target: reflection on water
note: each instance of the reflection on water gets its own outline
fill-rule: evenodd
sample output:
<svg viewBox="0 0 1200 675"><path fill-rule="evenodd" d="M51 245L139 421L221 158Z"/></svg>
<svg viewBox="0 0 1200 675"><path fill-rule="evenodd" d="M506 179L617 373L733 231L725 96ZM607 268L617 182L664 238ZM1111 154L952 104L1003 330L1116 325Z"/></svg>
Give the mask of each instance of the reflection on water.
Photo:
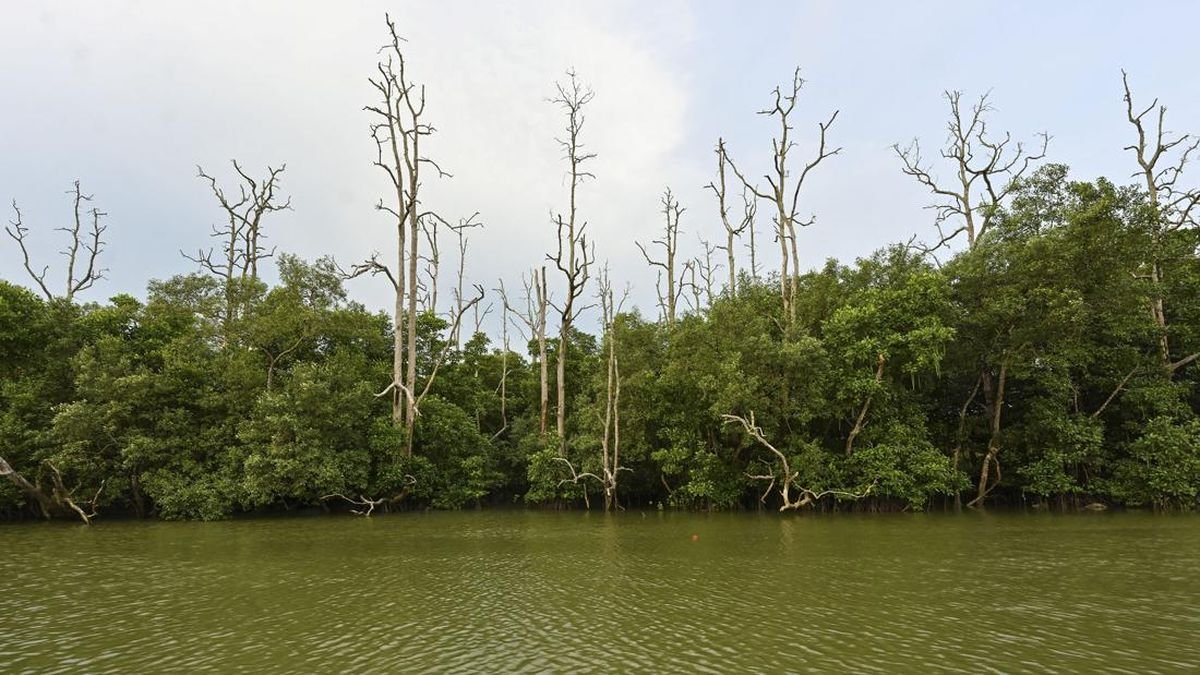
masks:
<svg viewBox="0 0 1200 675"><path fill-rule="evenodd" d="M790 671L917 672L954 671L1180 672L1200 670L1200 518L1121 514L1066 516L1037 515L818 516L723 514L482 512L198 523L21 524L0 526L0 672L277 671L323 672L366 671Z"/></svg>

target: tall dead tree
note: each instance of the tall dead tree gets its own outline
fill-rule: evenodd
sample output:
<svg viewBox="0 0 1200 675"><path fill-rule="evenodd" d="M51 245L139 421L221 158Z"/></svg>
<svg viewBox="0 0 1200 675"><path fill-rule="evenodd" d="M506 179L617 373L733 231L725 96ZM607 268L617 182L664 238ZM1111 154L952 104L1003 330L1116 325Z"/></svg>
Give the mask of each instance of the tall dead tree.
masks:
<svg viewBox="0 0 1200 675"><path fill-rule="evenodd" d="M635 242L649 266L660 268L666 281L666 292L660 291L660 304L664 309L666 321L671 325L676 321L678 300L683 286L681 276L677 278L676 261L678 250L678 239L680 218L685 209L673 195L669 187L665 189L661 202L665 221L663 237L650 242L663 248L664 259L652 259L643 243Z"/></svg>
<svg viewBox="0 0 1200 675"><path fill-rule="evenodd" d="M276 193L285 164L277 168L267 167L267 177L257 180L246 173L236 160L230 160L239 178L236 197L222 188L216 179L198 166L198 177L206 181L223 213L225 224L213 225L211 236L222 243L219 251L214 247L198 250L195 256L180 252L183 257L198 264L205 271L222 281L225 297L223 321L227 329L241 311L238 284L247 280L257 280L259 262L274 255L274 248L267 250L265 246L264 218L267 214L290 209L290 197L279 203Z"/></svg>
<svg viewBox="0 0 1200 675"><path fill-rule="evenodd" d="M393 194L388 201L380 200L376 207L393 218L396 235L395 271L379 260L378 254L356 266L350 276L367 273L385 275L395 289L392 381L380 395L391 394L393 423L406 430L406 454L412 453L412 433L417 413L417 313L419 297L420 228L434 213L422 209L420 194L423 170L428 168L438 177L448 176L435 161L423 153L421 141L435 132L435 128L424 119L426 105L425 88L411 79L394 21L384 15L390 38L380 51L384 55L376 65L376 75L368 80L379 96L378 103L363 108L375 118L369 127L376 149L376 158L373 163L386 175ZM461 320L461 311L455 321Z"/></svg>
<svg viewBox="0 0 1200 675"><path fill-rule="evenodd" d="M752 226L756 209L755 200L748 198L743 198L744 206L741 216L735 225L730 213L731 208L728 202L726 167L729 162L723 138L719 138L716 150L718 169L717 181L708 183L705 187L713 192L717 199L719 215L726 233L726 245L720 248L726 252L726 264L728 275L727 289L730 296L736 295L736 281L737 283L735 240ZM753 249L752 245L752 276L754 272ZM743 186L743 197L747 196Z"/></svg>
<svg viewBox="0 0 1200 675"><path fill-rule="evenodd" d="M933 256L960 236L966 238L967 249L973 249L992 226L995 215L1011 194L1018 181L1034 163L1044 158L1051 137L1043 131L1034 150L1028 150L1008 132L993 136L988 127L988 117L994 110L986 93L968 110L963 109L961 91L948 91L943 94L950 106L946 141L940 152L952 177L943 181L935 176L932 166L923 162L919 140L915 139L907 146L893 145L893 150L901 161L903 173L912 177L933 194L935 199L928 207L934 211L938 240L932 244L917 244L914 236L909 245L925 254ZM1004 388L1008 370L1007 361L1003 359L999 365L988 364L981 367L980 382L992 429L987 449L983 457L976 498L969 505L983 504L989 491L989 476L994 472L998 483L1000 467L999 459ZM977 395L973 390L968 403Z"/></svg>
<svg viewBox="0 0 1200 675"><path fill-rule="evenodd" d="M594 254L588 244L585 223L578 220L577 193L582 181L595 176L582 167L597 155L585 151L580 137L585 123L584 108L594 97L594 91L581 85L574 71L569 71L567 83L556 83L557 96L551 100L564 111L567 118L566 137L556 139L563 150L569 171L569 198L567 214L559 213L553 217L557 233L557 252L548 258L562 274L566 285L563 303L557 307L560 314L559 340L556 365L557 387L556 427L560 442L560 455L565 457L567 444L566 429L566 367L571 329L583 307L577 304L585 288Z"/></svg>
<svg viewBox="0 0 1200 675"><path fill-rule="evenodd" d="M775 118L779 126L779 133L772 140L772 170L764 175L770 190L766 193L747 180L728 156L730 166L746 188L759 199L770 202L774 208L773 220L781 253L780 292L785 316L789 324L794 322L796 314L795 305L799 274L799 261L796 228L812 225L815 221L815 215L803 220L799 215L799 201L801 190L810 173L826 159L840 153L841 147L828 149L827 134L839 114L836 109L826 121L818 123L819 134L818 147L814 158L805 164L792 181L792 171L789 167L790 152L798 145L790 136L793 129L791 119L805 81L800 77L800 68L795 68L791 88L787 94L778 86L773 92L774 99L772 107L759 111L759 114Z"/></svg>
<svg viewBox="0 0 1200 675"><path fill-rule="evenodd" d="M94 207L86 209L85 204L92 202L94 196L84 194L81 190L79 181L75 181L72 190L66 192L73 198L73 219L70 225L55 229L67 233L70 238L66 248L60 253L67 258L65 285L61 296L56 296L47 283L48 265L43 267L40 273L35 271L27 243L28 228L24 225L21 212L16 201L11 202L15 217L5 229L6 233L17 243L21 251L24 269L48 301L60 297L68 302L72 302L76 294L92 287L96 281L104 278L105 270L97 266L98 258L104 247L102 236L107 227L100 222L107 214Z"/></svg>
<svg viewBox="0 0 1200 675"><path fill-rule="evenodd" d="M601 480L605 498L605 510L609 511L618 506L617 497L620 471L627 469L620 465L620 432L621 428L620 413L621 380L616 325L616 317L628 295L628 288L619 303L615 302L609 273L606 268L598 278L599 301L602 309L602 319L607 339L607 352L604 427L601 444L602 473Z"/></svg>
<svg viewBox="0 0 1200 675"><path fill-rule="evenodd" d="M893 145L893 150L902 163L902 171L915 179L935 196L935 201L927 207L935 212L935 223L939 239L934 244L916 246L923 252L932 253L945 246L961 235L965 236L968 248L972 248L991 226L997 210L1011 193L1016 183L1034 163L1044 158L1050 138L1046 133L1038 134L1039 144L1035 151L1028 151L1022 142L1013 142L1010 132L1005 132L1002 136L992 136L989 131L987 117L994 110L986 93L968 110L963 110L961 91L945 91L944 96L950 105L950 117L947 123L947 138L939 154L946 162L952 177L944 182L935 177L932 166L924 165L919 140L915 139L907 146Z"/></svg>
<svg viewBox="0 0 1200 675"><path fill-rule="evenodd" d="M1174 137L1165 128L1166 105L1159 105L1157 98L1141 112L1136 113L1126 71L1121 70L1127 119L1136 130L1137 142L1123 148L1134 153L1139 169L1132 177L1143 179L1156 222L1154 232L1155 248L1160 251L1168 234L1185 227L1197 226L1196 214L1200 211L1200 188L1184 188L1179 185L1179 180L1189 160L1200 145L1200 138L1185 134ZM1161 286L1164 272L1161 258L1157 255L1149 264L1149 278L1154 288L1149 308L1160 334L1159 345L1161 362L1168 375L1198 358L1200 354L1194 354L1174 361L1170 351L1167 320ZM1156 120L1150 122L1146 117L1156 110Z"/></svg>

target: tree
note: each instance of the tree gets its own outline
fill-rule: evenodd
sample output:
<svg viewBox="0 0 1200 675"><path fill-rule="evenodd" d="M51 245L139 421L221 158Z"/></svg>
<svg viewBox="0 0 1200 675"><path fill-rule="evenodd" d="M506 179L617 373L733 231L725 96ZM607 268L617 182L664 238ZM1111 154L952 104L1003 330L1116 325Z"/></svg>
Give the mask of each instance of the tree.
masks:
<svg viewBox="0 0 1200 675"><path fill-rule="evenodd" d="M594 92L580 83L574 71L568 71L568 82L556 84L557 96L550 101L560 107L567 116L566 136L556 140L564 152L569 174L569 196L567 213L553 216L557 234L557 252L547 257L563 275L566 286L563 303L558 307L560 319L556 369L557 400L556 417L556 428L560 441L560 455L566 455L567 439L566 423L567 407L566 379L569 339L574 322L585 307L575 304L585 290L595 253L588 245L585 221L578 221L577 190L585 180L595 176L583 168L586 162L596 157L595 153L586 152L580 137L586 120L583 109L594 99Z"/></svg>
<svg viewBox="0 0 1200 675"><path fill-rule="evenodd" d="M829 149L827 145L827 134L840 112L835 110L827 120L818 124L819 133L818 148L815 157L803 166L794 183L789 185L790 171L788 161L791 151L797 144L790 137L793 127L790 118L798 101L800 92L805 82L800 76L800 68L795 68L789 94L777 86L773 92L774 100L772 108L760 110L758 114L776 118L780 130L778 136L772 139L772 170L763 175L771 191L765 192L747 180L728 156L730 166L746 188L759 199L770 202L775 210L773 219L781 252L780 291L785 316L790 323L795 322L796 280L799 275L799 261L796 228L809 226L815 222L815 216L802 220L799 215L799 201L801 190L808 175L826 159L840 153L841 147Z"/></svg>
<svg viewBox="0 0 1200 675"><path fill-rule="evenodd" d="M664 258L660 260L652 259L642 243L635 242L648 264L661 269L660 280L665 277L666 289L663 293L660 288L659 301L664 313L664 317L669 325L675 322L678 302L683 286L682 278L676 277L676 261L678 250L679 221L682 214L686 209L681 206L668 186L665 190L661 201L665 218L663 237L650 242L662 247Z"/></svg>
<svg viewBox="0 0 1200 675"><path fill-rule="evenodd" d="M920 250L931 253L948 244L960 235L965 235L968 248L973 248L990 227L997 211L1011 193L1014 185L1034 163L1044 158L1051 137L1045 133L1040 134L1040 148L1029 153L1022 142L1013 143L1011 133L1005 132L1002 138L990 136L987 116L994 111L987 94L982 95L968 112L962 109L962 93L956 90L943 92L950 108L950 117L947 123L947 139L940 153L948 163L954 178L942 183L933 175L931 166L924 166L919 140L914 138L906 148L894 143L893 150L902 163L902 171L915 179L935 196L935 202L929 206L936 214L934 223L940 239L931 246L919 245ZM953 229L946 233L947 222Z"/></svg>
<svg viewBox="0 0 1200 675"><path fill-rule="evenodd" d="M34 271L26 240L29 229L24 226L21 212L15 199L11 203L15 218L4 231L16 242L21 250L24 269L48 301L60 297L68 303L72 302L76 294L92 287L96 281L103 279L105 270L97 266L97 261L104 247L102 236L108 227L101 224L101 219L108 215L97 208L83 209L84 204L92 202L94 195L86 195L82 192L79 181L75 181L72 190L68 192L73 198L73 220L71 225L57 229L68 234L71 240L61 254L67 258L65 287L61 295L57 296L51 291L46 282L49 266L44 266L40 273ZM85 216L90 217L90 225L84 226Z"/></svg>
<svg viewBox="0 0 1200 675"><path fill-rule="evenodd" d="M727 291L731 295L736 294L737 278L735 240L749 229L751 241L750 245L751 255L751 277L755 276L757 272L756 255L754 249L753 234L753 225L756 212L756 203L747 189L743 186L743 213L736 226L731 219L728 198L726 168L729 162L723 138L718 140L716 151L718 168L718 181L708 183L705 187L713 192L717 199L719 216L726 233L726 245L721 249L726 252L727 260L726 265L728 274Z"/></svg>
<svg viewBox="0 0 1200 675"><path fill-rule="evenodd" d="M1183 188L1178 183L1192 154L1200 145L1200 139L1184 133L1172 139L1165 127L1166 105L1159 106L1156 99L1146 108L1136 114L1127 74L1122 69L1122 77L1127 120L1136 130L1137 142L1124 148L1134 153L1140 170L1132 175L1143 180L1154 219L1155 253L1148 265L1150 281L1156 292L1150 302L1151 313L1161 333L1159 342L1162 365L1168 376L1200 357L1200 353L1193 353L1178 360L1173 360L1168 333L1168 324L1162 291L1165 257L1171 255L1169 243L1172 233L1197 224L1195 213L1200 211L1200 188ZM1145 118L1157 107L1157 120L1151 125Z"/></svg>

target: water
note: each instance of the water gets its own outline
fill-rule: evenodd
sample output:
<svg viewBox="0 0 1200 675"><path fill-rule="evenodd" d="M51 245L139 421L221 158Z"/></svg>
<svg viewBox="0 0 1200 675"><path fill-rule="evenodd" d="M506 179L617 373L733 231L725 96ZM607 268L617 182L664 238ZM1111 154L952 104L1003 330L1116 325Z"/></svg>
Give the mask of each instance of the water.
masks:
<svg viewBox="0 0 1200 675"><path fill-rule="evenodd" d="M1180 672L1200 670L1200 517L1139 514L844 516L548 513L512 511L253 520L223 523L100 522L92 528L63 524L0 525L0 672L447 672L597 671L1084 672Z"/></svg>

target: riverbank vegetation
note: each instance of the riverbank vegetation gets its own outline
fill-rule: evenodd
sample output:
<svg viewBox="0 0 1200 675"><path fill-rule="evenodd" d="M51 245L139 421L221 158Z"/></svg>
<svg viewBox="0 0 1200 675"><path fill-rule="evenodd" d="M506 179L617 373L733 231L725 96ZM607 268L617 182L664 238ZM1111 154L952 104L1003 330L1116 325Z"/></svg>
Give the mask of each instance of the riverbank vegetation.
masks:
<svg viewBox="0 0 1200 675"><path fill-rule="evenodd" d="M80 518L122 513L173 519L216 519L250 511L323 505L358 512L516 503L597 508L923 509L1008 504L1058 507L1094 503L1190 509L1200 489L1200 259L1196 256L1200 196L1185 170L1198 141L1166 132L1165 109L1136 99L1124 83L1129 138L1101 140L1128 146L1134 183L1077 177L1051 159L1048 135L1022 142L989 126L990 102L950 92L946 142L924 155L920 143L895 146L896 164L930 195L932 223L897 224L915 236L856 261L800 270L807 217L799 203L810 173L837 170L836 111L811 131L793 122L803 85L799 72L765 101L777 128L764 166L750 166L717 140L710 203L690 205L691 227L707 239L700 256L688 258L677 242L684 208L668 189L639 248L659 277L657 312L631 308L620 275L596 259L586 215L592 148L586 144L591 90L572 72L556 87L563 128L546 130L561 143L567 176L561 207L545 226L554 242L523 279L465 288L463 262L477 218L449 219L423 200L422 184L444 174L422 143L435 129L425 115L426 87L416 83L393 24L371 83L372 145L366 154L392 186L376 207L396 246L356 264L303 260L265 246L274 213L289 208L282 165L258 175L237 163L225 178L199 171L222 217L214 248L180 258L194 270L150 283L144 296L83 303L76 295L103 282L105 215L76 182L63 268L31 261L19 204L13 202L8 238L25 256L25 270L6 270L0 289L0 514ZM372 312L350 298L348 285L386 282L396 293L391 312ZM450 288L438 288L445 243L457 246L459 267ZM278 267L278 284L261 278L269 263ZM484 332L489 305L497 328Z"/></svg>

